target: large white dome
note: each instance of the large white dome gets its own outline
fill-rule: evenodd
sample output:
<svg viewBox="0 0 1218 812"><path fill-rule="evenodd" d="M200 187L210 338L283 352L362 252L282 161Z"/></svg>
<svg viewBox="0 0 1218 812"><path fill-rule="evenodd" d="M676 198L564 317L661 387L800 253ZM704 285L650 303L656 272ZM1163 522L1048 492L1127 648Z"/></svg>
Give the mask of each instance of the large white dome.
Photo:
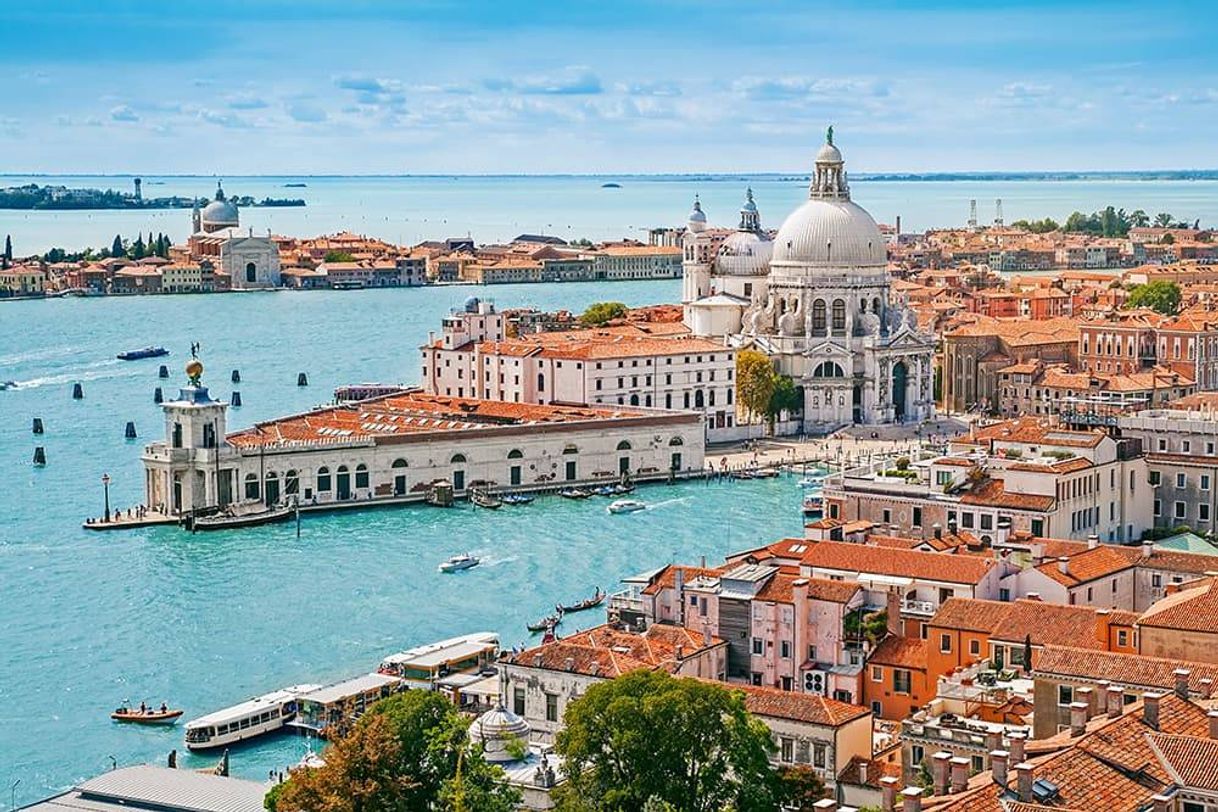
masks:
<svg viewBox="0 0 1218 812"><path fill-rule="evenodd" d="M886 244L874 219L862 208L848 199L827 199L813 198L804 203L787 217L780 228L774 241L772 266L787 265L810 265L820 267L887 265Z"/></svg>
<svg viewBox="0 0 1218 812"><path fill-rule="evenodd" d="M715 260L715 268L719 274L738 276L763 276L768 272L774 246L773 242L761 234L745 231L736 231L727 237L721 245Z"/></svg>

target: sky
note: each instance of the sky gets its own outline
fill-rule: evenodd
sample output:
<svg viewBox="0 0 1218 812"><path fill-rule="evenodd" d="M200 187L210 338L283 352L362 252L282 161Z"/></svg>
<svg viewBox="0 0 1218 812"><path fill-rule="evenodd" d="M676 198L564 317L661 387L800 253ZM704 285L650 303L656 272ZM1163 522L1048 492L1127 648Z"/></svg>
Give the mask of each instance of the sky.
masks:
<svg viewBox="0 0 1218 812"><path fill-rule="evenodd" d="M1152 2L1019 0L820 2L816 0L644 0L514 2L510 0L210 0L58 0L43 3L0 0L0 173L283 174L806 172L829 123L854 172L909 172L1186 169L1216 167L1214 135L1218 119L1218 2L1182 0Z"/></svg>

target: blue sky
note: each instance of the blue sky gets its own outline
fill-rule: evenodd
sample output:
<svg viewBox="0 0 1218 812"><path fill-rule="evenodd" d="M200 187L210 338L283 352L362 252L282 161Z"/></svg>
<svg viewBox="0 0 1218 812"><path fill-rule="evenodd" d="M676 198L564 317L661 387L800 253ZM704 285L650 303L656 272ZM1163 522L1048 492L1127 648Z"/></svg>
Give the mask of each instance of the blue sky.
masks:
<svg viewBox="0 0 1218 812"><path fill-rule="evenodd" d="M583 2L304 0L101 0L34 3L0 2L0 172L273 173L419 173L805 171L826 124L833 123L853 171L929 171L1213 168L1218 106L1218 3L970 0L966 2L700 0Z"/></svg>

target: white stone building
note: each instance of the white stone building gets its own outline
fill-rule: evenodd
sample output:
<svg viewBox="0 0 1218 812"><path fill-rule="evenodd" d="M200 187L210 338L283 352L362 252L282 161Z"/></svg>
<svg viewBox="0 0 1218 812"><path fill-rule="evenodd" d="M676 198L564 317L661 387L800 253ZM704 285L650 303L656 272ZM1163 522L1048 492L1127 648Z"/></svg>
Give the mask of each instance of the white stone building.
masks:
<svg viewBox="0 0 1218 812"><path fill-rule="evenodd" d="M216 264L216 270L229 276L231 289L257 289L281 286L281 270L278 246L270 236L254 236L252 229L243 234L239 227L239 212L235 203L227 198L222 188L218 183L215 198L201 210L196 205L192 213L193 232L188 245L190 259L194 261L209 260Z"/></svg>
<svg viewBox="0 0 1218 812"><path fill-rule="evenodd" d="M844 163L831 135L817 155L808 200L788 216L771 242L763 232L750 194L736 232L718 242L697 202L684 241L686 322L695 333L715 337L726 335L733 346L755 348L773 358L779 372L792 378L803 393L802 430L812 433L826 433L848 424L876 425L926 420L933 417L932 338L918 331L915 313L892 295L887 267L886 241L872 217L851 200Z"/></svg>
<svg viewBox="0 0 1218 812"><path fill-rule="evenodd" d="M530 489L568 483L614 482L625 472L640 480L657 479L703 469L705 444L701 416L691 412L665 412L635 408L540 405L428 395L417 390L317 410L261 423L226 435L226 404L212 399L196 377L174 400L163 403L167 439L145 446L146 504L176 515L241 500L262 500L271 505L299 495L302 506L422 499L429 484L440 478L451 482L458 495L477 485Z"/></svg>

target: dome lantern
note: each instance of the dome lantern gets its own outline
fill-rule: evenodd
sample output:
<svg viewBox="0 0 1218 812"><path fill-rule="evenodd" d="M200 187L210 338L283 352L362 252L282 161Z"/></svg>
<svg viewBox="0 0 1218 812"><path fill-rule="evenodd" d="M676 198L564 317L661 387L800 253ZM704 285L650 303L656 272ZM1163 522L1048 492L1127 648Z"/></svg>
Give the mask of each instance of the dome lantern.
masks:
<svg viewBox="0 0 1218 812"><path fill-rule="evenodd" d="M754 200L751 188L746 189L746 201L743 205L740 212L741 217L738 230L756 232L760 231L760 215Z"/></svg>
<svg viewBox="0 0 1218 812"><path fill-rule="evenodd" d="M691 211L688 218L688 228L690 231L699 232L705 229L707 222L707 218L702 209L698 195L695 195L695 200Z"/></svg>
<svg viewBox="0 0 1218 812"><path fill-rule="evenodd" d="M826 141L816 155L814 173L809 189L810 199L849 200L850 195L841 151L833 144L833 127L829 126L826 136Z"/></svg>

